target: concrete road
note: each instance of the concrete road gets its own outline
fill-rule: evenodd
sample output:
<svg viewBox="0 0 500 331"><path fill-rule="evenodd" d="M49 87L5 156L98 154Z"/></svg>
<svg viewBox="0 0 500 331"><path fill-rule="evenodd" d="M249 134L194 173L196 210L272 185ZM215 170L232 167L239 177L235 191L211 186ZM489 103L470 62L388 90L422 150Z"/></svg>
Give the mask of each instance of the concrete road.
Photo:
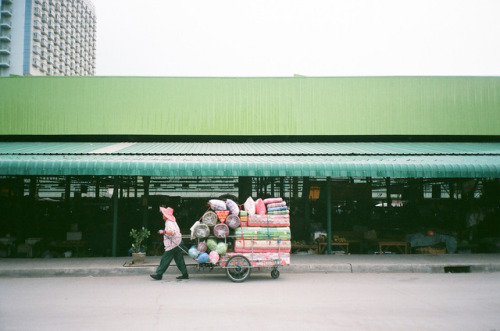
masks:
<svg viewBox="0 0 500 331"><path fill-rule="evenodd" d="M253 273L246 282L239 284L230 282L223 274L193 274L189 281L174 281L175 275L169 274L161 281L153 281L147 276L32 278L0 278L0 330L286 330L500 330L500 273L434 274L283 274L275 281L266 273Z"/></svg>

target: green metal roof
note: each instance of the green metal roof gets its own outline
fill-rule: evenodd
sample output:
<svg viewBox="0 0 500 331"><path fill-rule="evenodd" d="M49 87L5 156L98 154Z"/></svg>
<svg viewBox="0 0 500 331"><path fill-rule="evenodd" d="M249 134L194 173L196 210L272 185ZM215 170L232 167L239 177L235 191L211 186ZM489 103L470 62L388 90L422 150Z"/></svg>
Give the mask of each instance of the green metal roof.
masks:
<svg viewBox="0 0 500 331"><path fill-rule="evenodd" d="M256 176L367 177L434 177L438 178L455 177L471 178L475 177L500 178L500 143L40 143L0 143L0 175L73 175L176 176Z"/></svg>

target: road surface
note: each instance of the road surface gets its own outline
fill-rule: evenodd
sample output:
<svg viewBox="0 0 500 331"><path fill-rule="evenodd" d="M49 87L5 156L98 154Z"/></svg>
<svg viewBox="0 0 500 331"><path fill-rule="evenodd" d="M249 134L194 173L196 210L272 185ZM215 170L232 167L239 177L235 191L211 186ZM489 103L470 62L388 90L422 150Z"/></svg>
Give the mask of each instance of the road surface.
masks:
<svg viewBox="0 0 500 331"><path fill-rule="evenodd" d="M162 281L153 281L147 276L32 278L0 278L0 330L288 330L500 330L500 273L426 274L308 274L282 273L279 279L273 280L267 272L253 273L245 283L232 283L222 274L191 274L191 280L176 282L174 274L167 274Z"/></svg>

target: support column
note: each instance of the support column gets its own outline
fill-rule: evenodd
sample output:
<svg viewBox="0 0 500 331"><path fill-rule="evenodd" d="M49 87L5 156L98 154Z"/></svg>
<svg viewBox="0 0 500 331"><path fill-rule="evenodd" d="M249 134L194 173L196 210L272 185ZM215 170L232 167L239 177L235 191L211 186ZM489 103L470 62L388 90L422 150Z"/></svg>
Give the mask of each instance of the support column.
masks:
<svg viewBox="0 0 500 331"><path fill-rule="evenodd" d="M298 199L298 177L293 177L293 199Z"/></svg>
<svg viewBox="0 0 500 331"><path fill-rule="evenodd" d="M36 199L37 193L37 177L35 176L30 176L30 181L29 196L32 201L33 201Z"/></svg>
<svg viewBox="0 0 500 331"><path fill-rule="evenodd" d="M117 256L117 240L118 212L118 206L119 184L119 177L115 175L114 180L113 201L113 220L112 251L112 256L115 257Z"/></svg>
<svg viewBox="0 0 500 331"><path fill-rule="evenodd" d="M327 202L326 208L327 216L327 254L331 255L332 254L332 250L331 246L332 242L332 225L331 204L331 178L327 176L326 180L327 192L326 202Z"/></svg>
<svg viewBox="0 0 500 331"><path fill-rule="evenodd" d="M96 180L95 191L95 198L98 199L100 198L100 178L99 176L94 180Z"/></svg>
<svg viewBox="0 0 500 331"><path fill-rule="evenodd" d="M143 216L143 226L147 228L148 226L148 202L149 196L150 176L143 176L143 182L144 188L143 186L144 193L142 198Z"/></svg>
<svg viewBox="0 0 500 331"><path fill-rule="evenodd" d="M238 198L240 201L244 201L250 196L252 196L252 177L245 177L241 176L239 177L238 178Z"/></svg>
<svg viewBox="0 0 500 331"><path fill-rule="evenodd" d="M391 207L392 206L392 202L390 186L391 181L390 177L386 177L385 179L386 185L386 199L387 207Z"/></svg>
<svg viewBox="0 0 500 331"><path fill-rule="evenodd" d="M304 208L304 216L305 222L304 226L303 231L307 231L308 226L310 223L310 213L309 196L310 186L309 177L304 177L303 180L302 196L302 200ZM296 178L297 179L298 178L294 177L294 182Z"/></svg>
<svg viewBox="0 0 500 331"><path fill-rule="evenodd" d="M71 198L70 200L71 190L71 176L66 176L65 185L65 200L66 212L69 212L70 208L70 204Z"/></svg>

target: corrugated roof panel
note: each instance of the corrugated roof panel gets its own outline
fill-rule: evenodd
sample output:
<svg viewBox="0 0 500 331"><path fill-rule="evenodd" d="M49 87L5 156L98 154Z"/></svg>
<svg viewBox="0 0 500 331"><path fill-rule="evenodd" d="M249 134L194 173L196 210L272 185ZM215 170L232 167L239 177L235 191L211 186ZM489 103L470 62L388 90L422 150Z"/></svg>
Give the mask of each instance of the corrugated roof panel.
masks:
<svg viewBox="0 0 500 331"><path fill-rule="evenodd" d="M0 154L74 154L89 153L96 150L114 145L116 143L83 143L61 142L0 142Z"/></svg>
<svg viewBox="0 0 500 331"><path fill-rule="evenodd" d="M302 157L282 155L273 156L265 155L254 157L223 155L163 155L110 155L94 154L92 155L0 155L0 174L5 175L115 175L182 176L287 176L378 177L477 177L500 178L500 155L484 155L479 157L475 155L427 155L359 156L339 155Z"/></svg>
<svg viewBox="0 0 500 331"><path fill-rule="evenodd" d="M74 154L97 153L141 155L252 155L380 155L442 155L455 154L459 155L476 154L500 154L500 143L21 143L0 142L0 154Z"/></svg>

